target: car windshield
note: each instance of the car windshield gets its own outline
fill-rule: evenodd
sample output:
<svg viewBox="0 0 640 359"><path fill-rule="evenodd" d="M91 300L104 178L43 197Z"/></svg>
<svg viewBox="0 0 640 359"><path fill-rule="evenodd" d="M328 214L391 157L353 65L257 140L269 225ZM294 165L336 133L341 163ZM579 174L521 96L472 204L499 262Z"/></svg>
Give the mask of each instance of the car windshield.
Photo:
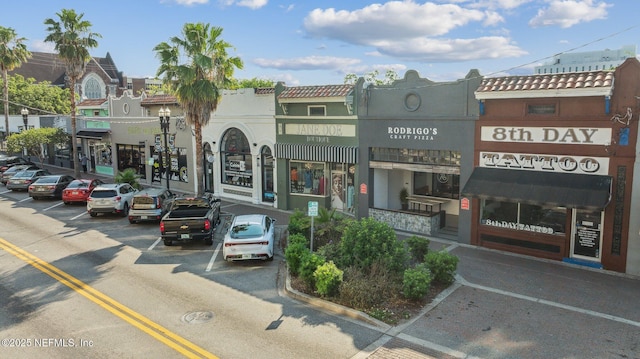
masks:
<svg viewBox="0 0 640 359"><path fill-rule="evenodd" d="M231 238L238 239L261 237L263 234L263 230L261 225L254 223L246 223L244 224L238 224L234 226L231 230Z"/></svg>
<svg viewBox="0 0 640 359"><path fill-rule="evenodd" d="M47 176L43 177L40 177L37 181L36 183L39 184L50 184L55 183L58 181L58 177L52 177Z"/></svg>
<svg viewBox="0 0 640 359"><path fill-rule="evenodd" d="M66 187L69 188L87 188L89 185L89 183L84 181L73 181Z"/></svg>
<svg viewBox="0 0 640 359"><path fill-rule="evenodd" d="M95 190L91 193L91 197L94 198L108 198L115 197L117 196L117 192L114 190Z"/></svg>
<svg viewBox="0 0 640 359"><path fill-rule="evenodd" d="M33 177L36 173L36 171L21 171L17 173L16 174L14 177L21 178L28 178Z"/></svg>

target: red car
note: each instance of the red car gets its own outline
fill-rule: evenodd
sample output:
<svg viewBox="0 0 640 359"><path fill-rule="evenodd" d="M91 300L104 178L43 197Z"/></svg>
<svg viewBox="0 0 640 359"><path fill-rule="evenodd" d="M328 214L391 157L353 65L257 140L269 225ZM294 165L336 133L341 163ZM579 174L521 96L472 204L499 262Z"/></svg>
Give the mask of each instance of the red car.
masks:
<svg viewBox="0 0 640 359"><path fill-rule="evenodd" d="M98 179L76 179L69 184L62 192L62 199L65 204L69 204L77 202L86 203L89 196L94 188L100 185L104 184L104 182Z"/></svg>

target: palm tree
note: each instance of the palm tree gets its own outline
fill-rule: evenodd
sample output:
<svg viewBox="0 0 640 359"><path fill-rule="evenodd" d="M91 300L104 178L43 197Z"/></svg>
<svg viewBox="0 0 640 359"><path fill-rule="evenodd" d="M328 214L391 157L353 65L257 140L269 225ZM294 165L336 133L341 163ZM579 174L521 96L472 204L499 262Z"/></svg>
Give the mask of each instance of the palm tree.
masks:
<svg viewBox="0 0 640 359"><path fill-rule="evenodd" d="M230 57L227 52L231 45L219 38L223 30L219 27L212 27L208 24L198 23L186 23L183 27L182 34L184 38L176 37L170 38L169 43L163 42L157 45L154 50L161 63L156 75L163 78L163 82L169 85L185 113L187 124L194 127L196 146L196 158L197 194L202 195L204 191L204 183L202 134L202 127L208 124L211 114L217 109L223 89L231 85L234 68L242 69L243 65L242 60L238 57Z"/></svg>
<svg viewBox="0 0 640 359"><path fill-rule="evenodd" d="M44 24L47 25L48 34L44 42L51 42L55 44L55 49L65 65L66 77L68 78L70 90L71 112L72 148L75 178L80 178L80 169L76 143L77 139L76 134L77 130L76 125L76 118L75 85L85 72L86 66L91 59L88 49L97 47L98 43L96 39L101 37L100 34L91 32L91 23L83 19L84 14L76 14L75 10L71 9L62 9L57 15L60 21L59 22L51 18L45 20Z"/></svg>
<svg viewBox="0 0 640 359"><path fill-rule="evenodd" d="M26 39L18 36L14 29L0 26L0 70L2 74L5 123L5 135L9 135L9 112L8 89L8 72L13 70L18 67L29 58L31 57L31 52L28 51L24 42Z"/></svg>

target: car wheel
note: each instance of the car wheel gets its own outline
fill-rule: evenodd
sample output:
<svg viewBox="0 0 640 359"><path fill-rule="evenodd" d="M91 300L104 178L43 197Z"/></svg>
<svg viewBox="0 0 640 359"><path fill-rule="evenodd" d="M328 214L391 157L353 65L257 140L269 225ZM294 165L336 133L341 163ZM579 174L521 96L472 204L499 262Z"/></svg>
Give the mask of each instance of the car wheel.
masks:
<svg viewBox="0 0 640 359"><path fill-rule="evenodd" d="M97 215L97 213L91 212L89 212L90 216L92 217L96 217Z"/></svg>
<svg viewBox="0 0 640 359"><path fill-rule="evenodd" d="M69 205L71 203L67 201L64 201L65 206L66 205Z"/></svg>
<svg viewBox="0 0 640 359"><path fill-rule="evenodd" d="M172 246L172 241L170 240L164 240L164 245L167 246Z"/></svg>
<svg viewBox="0 0 640 359"><path fill-rule="evenodd" d="M128 216L129 208L128 203L125 203L123 208L122 215L124 217Z"/></svg>
<svg viewBox="0 0 640 359"><path fill-rule="evenodd" d="M212 245L213 243L213 233L210 237L206 238L204 242L206 246L207 245Z"/></svg>
<svg viewBox="0 0 640 359"><path fill-rule="evenodd" d="M267 261L273 261L274 260L274 256L273 255L268 257L267 256Z"/></svg>
<svg viewBox="0 0 640 359"><path fill-rule="evenodd" d="M131 220L130 218L129 223L131 224L135 224L138 223L134 220Z"/></svg>

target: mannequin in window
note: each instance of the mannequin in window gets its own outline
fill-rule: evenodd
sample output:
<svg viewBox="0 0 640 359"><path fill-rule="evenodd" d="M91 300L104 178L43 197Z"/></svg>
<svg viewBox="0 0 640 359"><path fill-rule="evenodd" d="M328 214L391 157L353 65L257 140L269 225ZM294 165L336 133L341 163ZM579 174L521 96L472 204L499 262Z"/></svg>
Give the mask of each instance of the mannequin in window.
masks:
<svg viewBox="0 0 640 359"><path fill-rule="evenodd" d="M313 173L310 169L306 169L304 173L304 193L311 193L311 190L313 186Z"/></svg>

